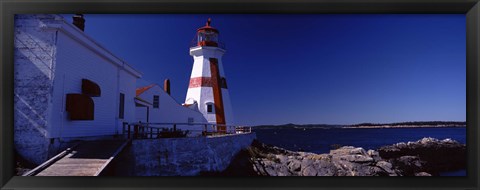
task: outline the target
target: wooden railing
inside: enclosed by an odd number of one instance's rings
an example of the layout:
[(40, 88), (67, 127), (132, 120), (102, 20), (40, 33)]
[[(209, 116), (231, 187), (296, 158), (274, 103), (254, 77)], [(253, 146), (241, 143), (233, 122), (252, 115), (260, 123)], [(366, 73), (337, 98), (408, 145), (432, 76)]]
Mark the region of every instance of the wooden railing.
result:
[(143, 139), (166, 138), (194, 137), (201, 136), (213, 136), (234, 134), (251, 133), (251, 127), (244, 126), (224, 125), (220, 125), (208, 123), (140, 123), (142, 122), (134, 123), (130, 123), (124, 122), (122, 131), (124, 136), (129, 139)]

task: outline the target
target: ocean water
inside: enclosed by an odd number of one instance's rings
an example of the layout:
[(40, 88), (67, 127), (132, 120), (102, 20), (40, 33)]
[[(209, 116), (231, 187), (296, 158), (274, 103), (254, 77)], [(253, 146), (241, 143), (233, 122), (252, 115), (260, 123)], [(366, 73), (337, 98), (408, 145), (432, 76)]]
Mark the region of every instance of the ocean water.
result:
[(416, 141), (426, 137), (431, 137), (441, 139), (449, 138), (464, 144), (466, 143), (466, 127), (453, 127), (451, 128), (385, 128), (363, 129), (341, 128), (304, 128), (295, 128), (273, 129), (252, 129), (257, 135), (257, 139), (263, 143), (272, 145), (295, 151), (303, 151), (317, 153), (328, 153), (332, 148), (332, 146), (349, 146), (362, 147), (366, 150), (371, 149), (376, 149), (382, 146), (395, 144), (399, 142)]

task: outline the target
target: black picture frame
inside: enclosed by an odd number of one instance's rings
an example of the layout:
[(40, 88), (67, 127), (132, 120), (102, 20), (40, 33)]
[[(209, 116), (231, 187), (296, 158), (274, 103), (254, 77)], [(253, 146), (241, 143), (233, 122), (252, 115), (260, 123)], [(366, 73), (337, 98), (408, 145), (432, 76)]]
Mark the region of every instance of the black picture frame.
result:
[[(479, 60), (480, 46), (480, 5), (479, 0), (329, 0), (247, 0), (242, 2), (234, 0), (139, 0), (104, 0), (94, 1), (72, 0), (0, 0), (1, 21), (0, 26), (1, 57), (0, 114), (0, 185), (1, 189), (152, 189), (239, 189), (457, 189), (468, 190), (479, 189), (479, 174), (480, 168), (478, 164), (480, 149), (478, 138), (480, 136), (478, 118), (480, 118), (479, 109)], [(467, 74), (467, 92), (466, 103), (468, 163), (467, 177), (253, 177), (100, 177), (24, 177), (14, 176), (13, 136), (13, 53), (14, 15), (27, 13), (82, 13), (86, 14), (111, 13), (229, 13), (285, 13), (289, 14), (302, 13), (461, 13), (466, 14)]]

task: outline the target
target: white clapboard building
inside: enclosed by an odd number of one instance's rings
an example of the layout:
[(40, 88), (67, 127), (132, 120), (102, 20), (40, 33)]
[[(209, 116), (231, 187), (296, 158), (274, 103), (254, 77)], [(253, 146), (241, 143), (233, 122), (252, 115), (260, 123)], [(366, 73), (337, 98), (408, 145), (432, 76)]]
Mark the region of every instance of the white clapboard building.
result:
[(66, 142), (77, 138), (109, 136), (121, 133), (123, 122), (131, 122), (135, 120), (135, 86), (137, 78), (141, 77), (141, 74), (121, 59), (99, 44), (83, 32), (84, 20), (82, 15), (75, 15), (73, 24), (67, 22), (61, 15), (17, 15), (15, 19), (14, 102), (14, 135), (16, 151), (28, 160), (37, 164), (42, 162), (57, 152), (60, 147)]
[(174, 98), (170, 96), (170, 89), (169, 80), (166, 80), (162, 89), (158, 84), (153, 84), (138, 88), (137, 87), (135, 100), (136, 104), (136, 122), (149, 123), (153, 126), (164, 128), (173, 128), (173, 124), (175, 124), (177, 129), (188, 130), (189, 132), (188, 136), (196, 136), (201, 135), (201, 131), (203, 128), (203, 124), (207, 123), (206, 119), (198, 110), (183, 106), (174, 100)]

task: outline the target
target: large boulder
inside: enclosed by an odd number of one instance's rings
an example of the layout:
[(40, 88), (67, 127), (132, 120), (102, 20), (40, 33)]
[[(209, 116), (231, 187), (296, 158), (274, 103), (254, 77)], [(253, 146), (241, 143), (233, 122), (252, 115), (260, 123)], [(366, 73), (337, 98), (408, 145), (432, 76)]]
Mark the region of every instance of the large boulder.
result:
[[(379, 148), (378, 152), (382, 158), (388, 160), (398, 166), (396, 169), (405, 170), (406, 175), (414, 175), (412, 172), (423, 170), (431, 174), (438, 175), (439, 172), (444, 171), (448, 171), (462, 169), (466, 168), (467, 157), (466, 152), (466, 145), (450, 139), (439, 140), (432, 138), (424, 138), (414, 142), (399, 143)], [(411, 157), (404, 157), (409, 156)]]

